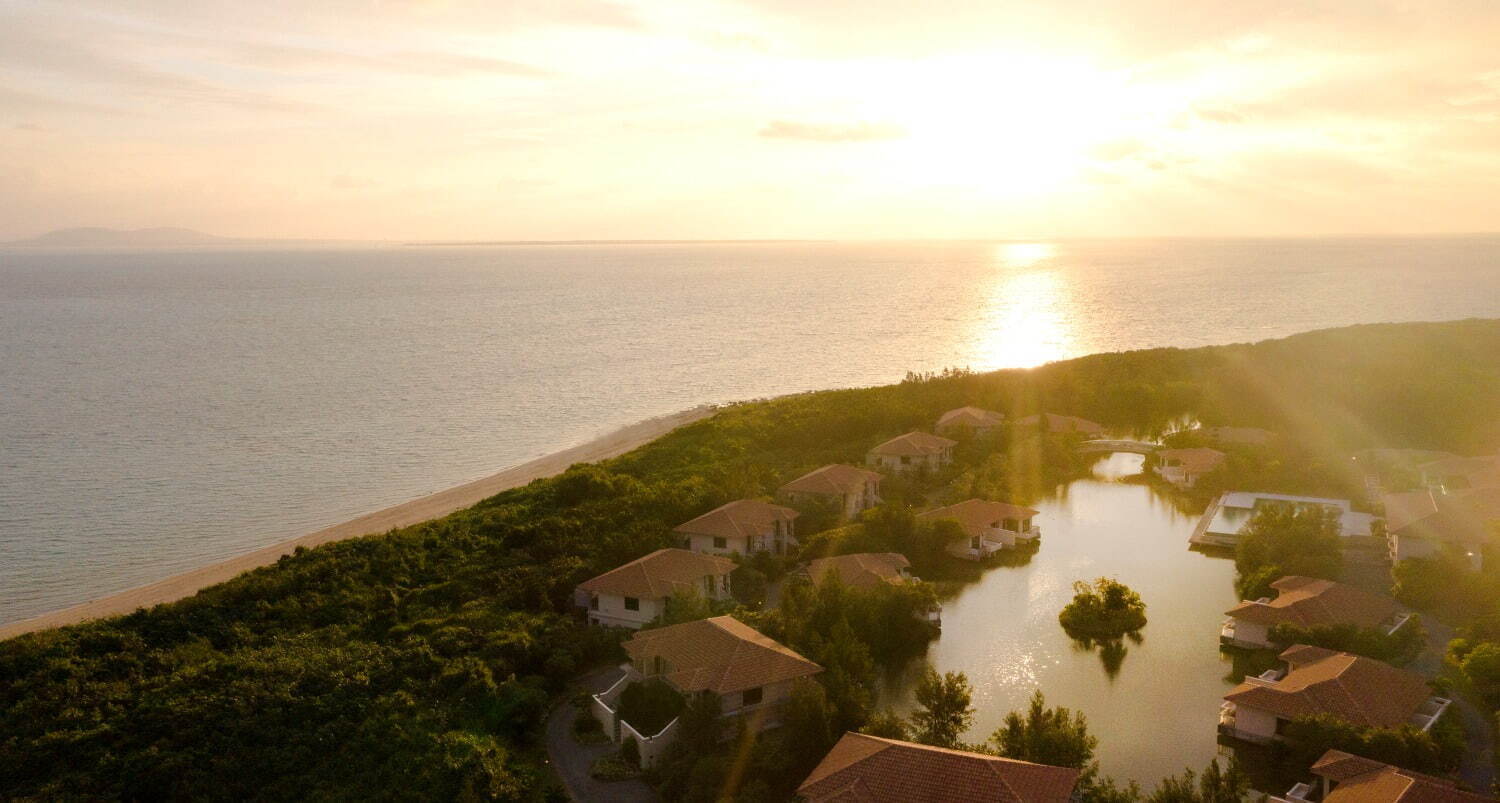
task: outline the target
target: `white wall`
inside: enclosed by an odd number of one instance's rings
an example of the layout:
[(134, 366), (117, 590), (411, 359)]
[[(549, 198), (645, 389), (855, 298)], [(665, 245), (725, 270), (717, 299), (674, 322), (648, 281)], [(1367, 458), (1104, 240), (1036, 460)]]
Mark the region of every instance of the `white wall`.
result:
[(737, 553), (742, 555), (748, 554), (747, 537), (725, 537), (725, 547), (719, 548), (714, 546), (714, 536), (695, 534), (689, 537), (689, 550), (700, 553), (726, 556)]
[(625, 609), (625, 597), (616, 595), (600, 594), (598, 610), (591, 608), (588, 613), (591, 622), (602, 625), (638, 629), (653, 620), (662, 612), (664, 600), (640, 599), (638, 612)]
[(1268, 628), (1262, 623), (1246, 621), (1235, 617), (1235, 641), (1269, 647), (1268, 636)]
[(1276, 723), (1277, 719), (1274, 714), (1259, 709), (1248, 707), (1242, 704), (1236, 705), (1235, 728), (1239, 733), (1253, 738), (1268, 741), (1276, 739)]

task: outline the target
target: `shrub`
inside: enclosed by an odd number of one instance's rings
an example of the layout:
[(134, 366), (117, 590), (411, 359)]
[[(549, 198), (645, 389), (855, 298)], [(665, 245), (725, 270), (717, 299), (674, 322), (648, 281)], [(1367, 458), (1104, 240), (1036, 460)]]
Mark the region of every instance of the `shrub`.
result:
[[(592, 778), (606, 782), (614, 782), (628, 780), (639, 777), (640, 773), (638, 767), (624, 759), (621, 754), (609, 754), (598, 759), (592, 764), (589, 771)], [(622, 747), (621, 753), (625, 752)]]
[(622, 742), (620, 750), (620, 759), (630, 766), (636, 768), (640, 767), (641, 759), (638, 742), (632, 737), (626, 736)]
[(1146, 623), (1146, 606), (1138, 594), (1125, 585), (1113, 579), (1101, 577), (1091, 583), (1080, 581), (1074, 583), (1075, 596), (1059, 615), (1059, 621), (1066, 632), (1075, 639), (1110, 641), (1117, 640), (1126, 634), (1140, 630)]
[(650, 736), (657, 734), (679, 715), (686, 704), (681, 695), (659, 679), (654, 678), (641, 682), (632, 683), (623, 690), (619, 699), (619, 717), (643, 735)]

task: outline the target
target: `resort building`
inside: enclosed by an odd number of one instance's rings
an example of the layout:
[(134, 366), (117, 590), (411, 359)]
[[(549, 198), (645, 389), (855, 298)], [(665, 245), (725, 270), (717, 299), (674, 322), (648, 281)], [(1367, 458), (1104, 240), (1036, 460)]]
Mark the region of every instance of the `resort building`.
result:
[(981, 435), (988, 434), (1005, 423), (1003, 414), (970, 406), (965, 406), (944, 413), (937, 421), (935, 431), (944, 434), (970, 434)]
[(790, 503), (833, 504), (843, 518), (852, 519), (865, 510), (880, 504), (879, 487), (883, 475), (851, 466), (835, 464), (817, 469), (782, 486), (778, 491), (778, 497)]
[(1240, 531), (1258, 510), (1269, 507), (1288, 507), (1299, 508), (1320, 507), (1334, 511), (1339, 517), (1341, 536), (1352, 539), (1365, 539), (1351, 545), (1362, 546), (1372, 538), (1374, 515), (1353, 511), (1350, 500), (1265, 493), (1236, 492), (1225, 492), (1208, 507), (1190, 539), (1192, 544), (1232, 548), (1237, 544)]
[(1449, 456), (1422, 464), (1418, 468), (1423, 486), (1437, 491), (1452, 492), (1479, 488), (1500, 486), (1500, 454), (1480, 457), (1467, 457)]
[(930, 522), (950, 520), (959, 524), (965, 536), (948, 545), (947, 552), (954, 557), (970, 560), (980, 560), (999, 551), (1033, 541), (1041, 536), (1041, 530), (1032, 521), (1039, 511), (1011, 504), (974, 499), (920, 513), (916, 518), (920, 521)]
[(1492, 803), (1496, 797), (1460, 789), (1453, 781), (1415, 772), (1336, 750), (1328, 750), (1311, 766), (1311, 772), (1319, 778), (1311, 783), (1299, 783), (1283, 796), (1269, 798), (1272, 803)]
[(874, 447), (866, 455), (866, 464), (898, 473), (905, 473), (913, 471), (935, 471), (951, 463), (956, 442), (946, 438), (918, 431), (914, 431), (889, 440)]
[(1432, 696), (1424, 677), (1373, 659), (1307, 645), (1296, 645), (1282, 652), (1279, 657), (1290, 667), (1286, 671), (1271, 669), (1257, 677), (1248, 677), (1224, 697), (1219, 717), (1219, 732), (1225, 736), (1261, 744), (1282, 740), (1287, 723), (1301, 716), (1329, 715), (1363, 728), (1397, 728), (1406, 724), (1427, 732), (1452, 702), (1448, 699)]
[(1220, 641), (1222, 645), (1253, 649), (1262, 649), (1274, 647), (1268, 636), (1271, 627), (1282, 624), (1310, 628), (1318, 626), (1348, 625), (1377, 630), (1389, 635), (1406, 625), (1412, 617), (1400, 609), (1394, 600), (1333, 581), (1299, 576), (1286, 576), (1270, 584), (1279, 593), (1274, 600), (1265, 598), (1242, 602), (1225, 613), (1228, 617), (1221, 629)]
[(904, 555), (897, 553), (855, 553), (811, 560), (802, 573), (814, 584), (820, 584), (829, 577), (836, 577), (839, 582), (847, 586), (864, 589), (875, 588), (885, 584), (899, 585), (915, 579), (909, 573), (910, 562)]
[(723, 717), (730, 720), (723, 732), (731, 738), (740, 722), (755, 733), (780, 725), (783, 708), (795, 681), (821, 673), (822, 667), (728, 615), (638, 632), (622, 645), (630, 660), (624, 676), (606, 691), (593, 696), (592, 709), (607, 733), (617, 744), (627, 737), (637, 740), (643, 767), (652, 767), (676, 737), (679, 720), (675, 718), (655, 734), (642, 734), (619, 716), (620, 697), (631, 684), (659, 680), (688, 700), (701, 694), (717, 697)]
[(675, 528), (674, 532), (681, 536), (688, 549), (695, 552), (719, 555), (748, 555), (760, 552), (782, 555), (799, 545), (795, 535), (795, 520), (800, 514), (791, 508), (756, 500), (738, 500), (721, 506)]
[(1165, 481), (1182, 488), (1193, 488), (1198, 478), (1219, 468), (1225, 463), (1226, 456), (1223, 452), (1207, 447), (1164, 449), (1155, 452), (1158, 461), (1152, 470)]
[(1203, 441), (1214, 445), (1261, 446), (1269, 446), (1278, 436), (1269, 430), (1251, 427), (1214, 426), (1198, 428), (1193, 432)]
[(1465, 555), (1474, 569), (1482, 568), (1482, 546), (1493, 537), (1492, 525), (1500, 519), (1500, 485), (1447, 492), (1430, 488), (1417, 491), (1385, 495), (1384, 502), (1390, 561), (1432, 557), (1449, 548)]
[(1075, 803), (1082, 798), (1077, 786), (1081, 770), (1038, 764), (984, 754), (948, 749), (850, 732), (845, 734), (796, 790), (799, 796), (810, 803), (1032, 803)]
[(679, 591), (691, 590), (708, 600), (723, 600), (731, 597), (730, 576), (736, 565), (729, 559), (680, 549), (661, 549), (579, 584), (574, 600), (587, 610), (589, 624), (639, 629), (665, 612), (666, 601)]
[(1024, 417), (1013, 421), (1012, 425), (1019, 430), (1041, 431), (1050, 434), (1078, 434), (1095, 437), (1105, 434), (1105, 427), (1095, 422), (1079, 417), (1047, 413)]

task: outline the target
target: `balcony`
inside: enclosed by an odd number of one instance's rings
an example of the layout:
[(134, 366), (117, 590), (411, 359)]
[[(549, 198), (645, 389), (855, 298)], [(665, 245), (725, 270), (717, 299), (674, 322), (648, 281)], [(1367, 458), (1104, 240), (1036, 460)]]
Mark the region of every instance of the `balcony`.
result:
[(1434, 724), (1446, 711), (1453, 704), (1451, 699), (1438, 697), (1431, 697), (1414, 713), (1409, 721), (1411, 725), (1425, 732), (1431, 729)]
[(1269, 797), (1270, 803), (1314, 803), (1321, 798), (1316, 787), (1304, 782), (1298, 782), (1281, 797)]

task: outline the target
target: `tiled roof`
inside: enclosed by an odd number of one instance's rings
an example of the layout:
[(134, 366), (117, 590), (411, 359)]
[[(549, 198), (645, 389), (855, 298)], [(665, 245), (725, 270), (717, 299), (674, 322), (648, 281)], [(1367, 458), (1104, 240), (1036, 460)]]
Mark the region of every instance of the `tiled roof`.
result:
[(954, 750), (847, 732), (798, 788), (798, 794), (812, 803), (855, 801), (868, 803), (1065, 803), (1070, 800), (1081, 771), (1074, 769), (1049, 766), (976, 753)]
[(1226, 456), (1223, 452), (1207, 447), (1157, 450), (1156, 454), (1166, 466), (1168, 461), (1176, 460), (1186, 473), (1193, 474), (1202, 474), (1214, 470), (1224, 463)]
[(834, 464), (817, 469), (782, 486), (779, 491), (839, 495), (862, 492), (867, 481), (879, 482), (883, 476), (875, 472), (840, 464)]
[(1105, 428), (1100, 424), (1079, 417), (1048, 413), (1023, 417), (1012, 422), (1016, 427), (1036, 429), (1040, 424), (1039, 415), (1045, 415), (1047, 431), (1053, 433), (1068, 433), (1073, 432), (1089, 434), (1099, 434), (1104, 432)]
[(798, 512), (790, 508), (756, 500), (737, 500), (721, 506), (674, 528), (675, 533), (707, 535), (719, 537), (754, 537), (768, 532), (776, 521), (791, 521), (798, 517)]
[(1297, 576), (1286, 576), (1271, 584), (1281, 593), (1268, 604), (1245, 600), (1225, 613), (1230, 616), (1247, 621), (1269, 625), (1286, 623), (1307, 627), (1322, 625), (1349, 624), (1369, 628), (1385, 622), (1398, 612), (1398, 606), (1390, 598), (1368, 593), (1347, 585), (1328, 580)]
[(806, 571), (813, 583), (820, 583), (831, 573), (845, 585), (862, 588), (877, 587), (884, 583), (898, 584), (905, 581), (900, 571), (910, 566), (909, 559), (898, 553), (855, 553), (811, 560)]
[(894, 456), (924, 456), (938, 454), (956, 445), (956, 441), (919, 431), (914, 431), (889, 440), (870, 449), (871, 454)]
[(1500, 456), (1465, 457), (1452, 456), (1425, 463), (1417, 467), (1424, 473), (1445, 476), (1462, 476), (1474, 479), (1488, 479), (1500, 472)]
[(668, 598), (677, 588), (690, 588), (701, 589), (701, 579), (706, 576), (718, 576), (731, 573), (737, 564), (727, 558), (697, 553), (681, 549), (668, 548), (656, 551), (582, 583), (579, 588), (594, 594), (608, 594), (649, 599)]
[(940, 429), (955, 427), (985, 428), (997, 426), (1003, 422), (1004, 418), (1003, 414), (970, 406), (965, 406), (944, 413), (937, 422), (936, 427)]
[(720, 694), (740, 691), (822, 672), (822, 667), (730, 616), (720, 616), (707, 619), (638, 632), (622, 644), (637, 670), (648, 675), (654, 671), (654, 658), (661, 657), (665, 663), (664, 677), (682, 693), (709, 691)]
[(1291, 665), (1290, 671), (1273, 686), (1269, 687), (1246, 681), (1224, 696), (1233, 703), (1263, 710), (1288, 719), (1306, 715), (1329, 714), (1361, 727), (1397, 727), (1406, 723), (1432, 695), (1423, 676), (1368, 658), (1306, 645), (1296, 645), (1283, 652), (1280, 657)]
[(962, 502), (920, 513), (917, 518), (925, 521), (954, 520), (971, 536), (983, 535), (994, 524), (1003, 519), (1025, 519), (1037, 515), (1039, 511), (1011, 504), (977, 499), (971, 499)]
[(1481, 487), (1446, 493), (1429, 489), (1402, 493), (1387, 494), (1384, 498), (1387, 531), (1406, 537), (1415, 537), (1462, 543), (1481, 542), (1490, 539), (1490, 523), (1500, 520), (1500, 487)]
[(1323, 803), (1483, 803), (1495, 801), (1493, 797), (1460, 789), (1452, 781), (1415, 772), (1335, 750), (1328, 750), (1311, 768), (1313, 773), (1334, 782), (1336, 786)]

